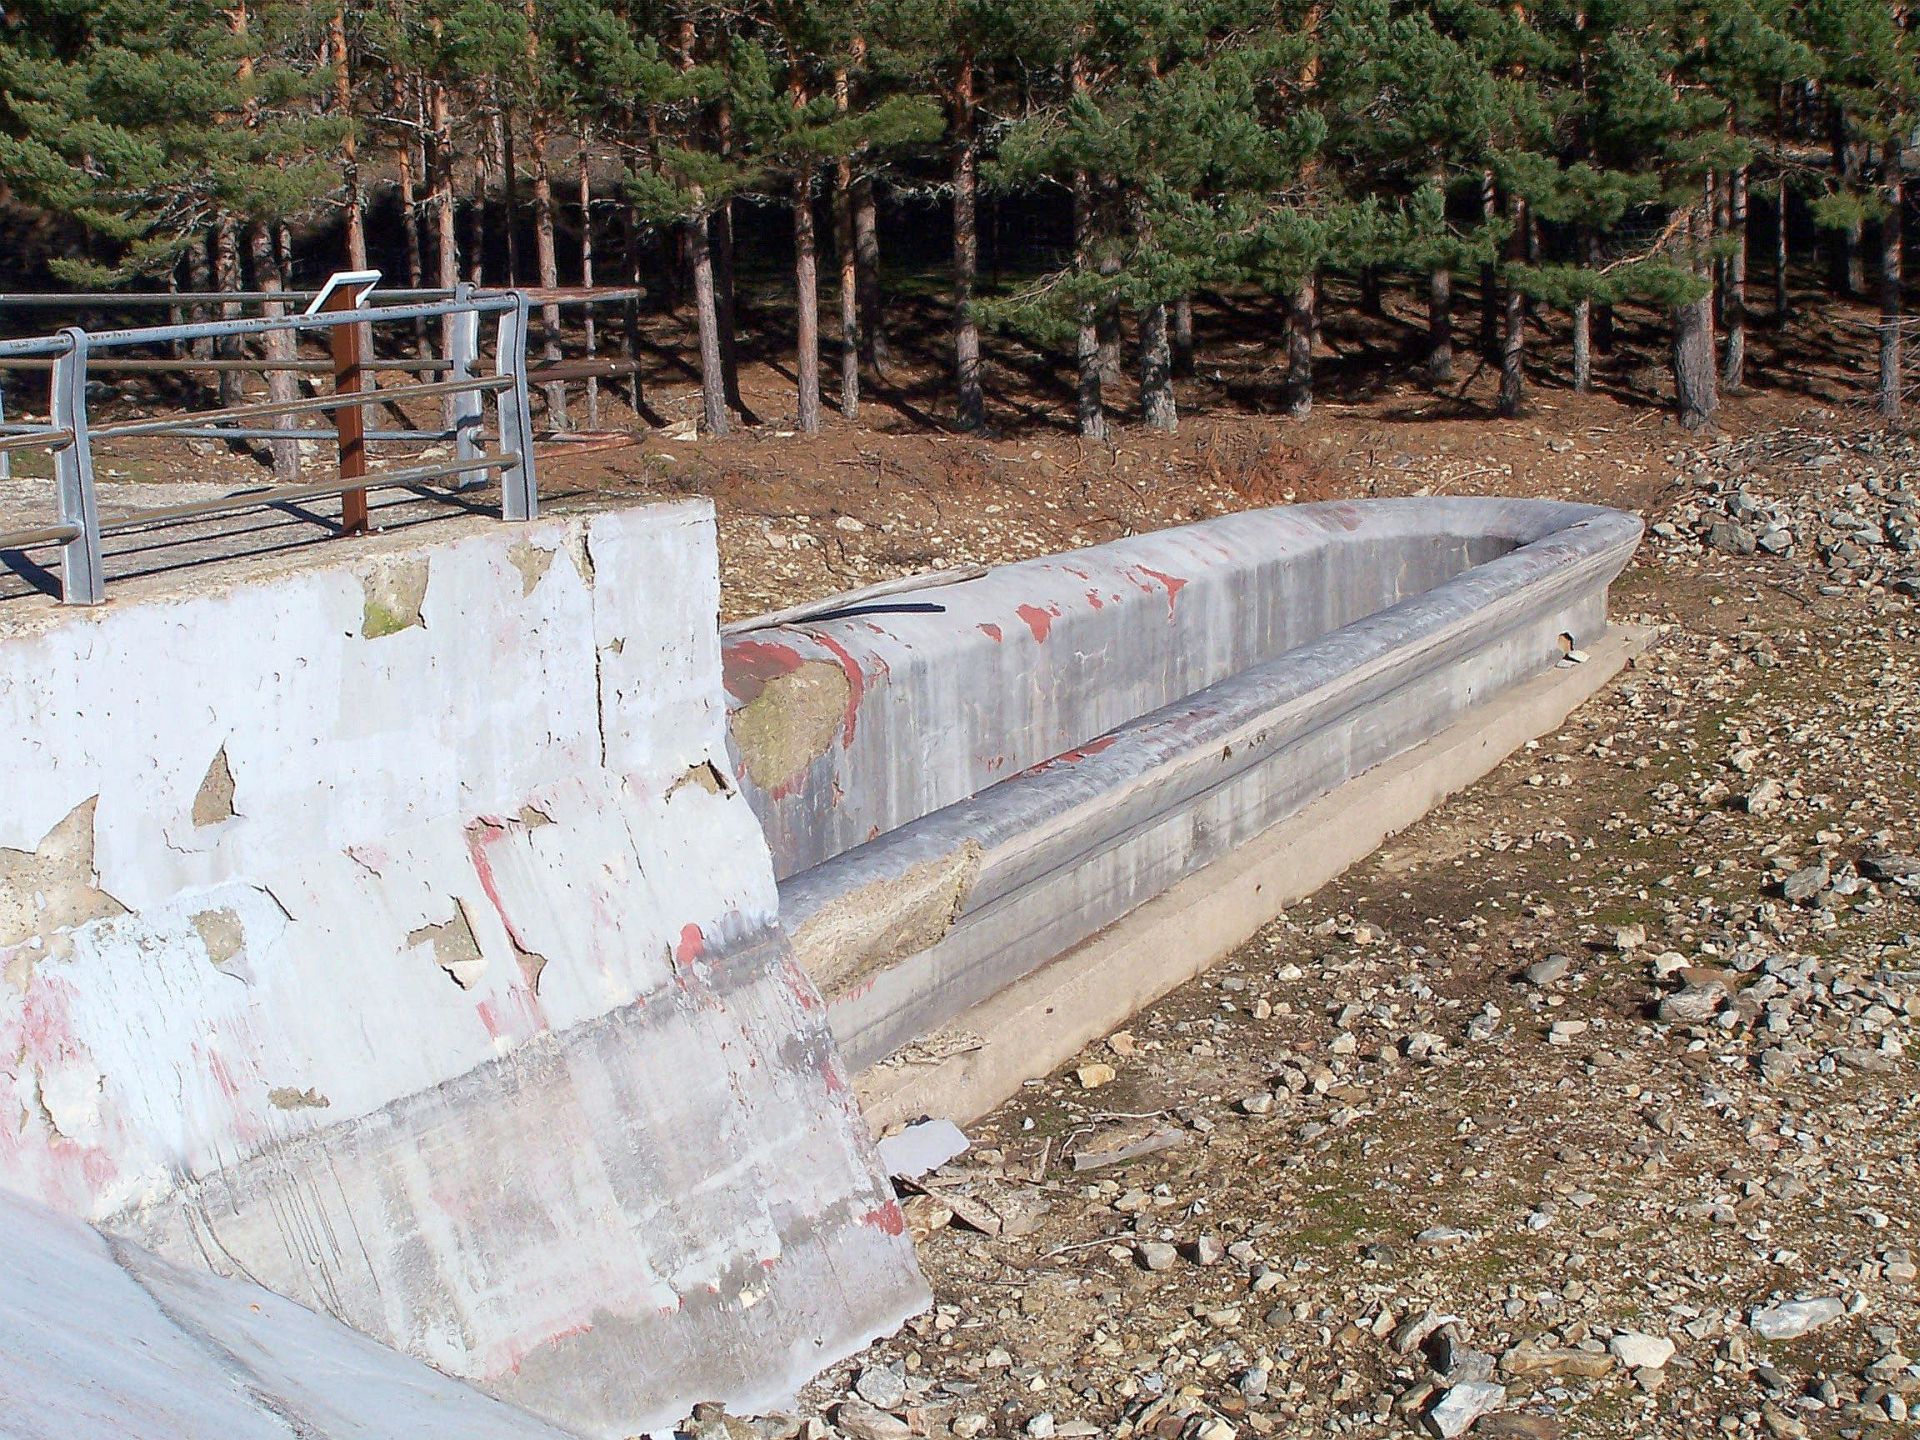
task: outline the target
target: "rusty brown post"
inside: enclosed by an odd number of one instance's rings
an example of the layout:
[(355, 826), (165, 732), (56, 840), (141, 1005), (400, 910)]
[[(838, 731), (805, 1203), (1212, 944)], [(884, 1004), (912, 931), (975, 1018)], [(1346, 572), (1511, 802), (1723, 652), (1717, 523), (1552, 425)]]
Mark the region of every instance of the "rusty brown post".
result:
[[(363, 335), (367, 327), (355, 324), (342, 324), (330, 327), (335, 394), (357, 394), (363, 391)], [(339, 407), (335, 414), (340, 478), (344, 480), (366, 476), (364, 404)], [(364, 533), (369, 527), (367, 492), (363, 487), (342, 492), (342, 533)], [(356, 309), (366, 287), (363, 283), (337, 286), (327, 297), (324, 308), (330, 312)]]

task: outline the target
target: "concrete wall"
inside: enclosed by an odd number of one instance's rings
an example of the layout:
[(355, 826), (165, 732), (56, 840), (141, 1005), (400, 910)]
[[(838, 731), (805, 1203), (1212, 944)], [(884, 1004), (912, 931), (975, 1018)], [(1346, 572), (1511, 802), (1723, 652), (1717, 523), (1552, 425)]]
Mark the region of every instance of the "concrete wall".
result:
[(723, 748), (713, 517), (701, 504), (512, 528), (491, 524), (447, 545), (384, 539), (214, 589), (123, 599), (97, 613), (31, 616), (0, 636), (0, 984), (0, 1090), (22, 1118), (0, 1129), (0, 1182), (189, 1264), (246, 1276), (583, 1433), (623, 1435), (676, 1418), (702, 1397), (762, 1405), (920, 1306), (924, 1291), (809, 983), (778, 932), (772, 862)]
[(0, 1436), (7, 1440), (414, 1440), (427, 1436), (459, 1436), (463, 1440), (563, 1440), (565, 1433), (256, 1285), (174, 1265), (19, 1196), (0, 1190)]
[[(804, 963), (828, 994), (836, 1034), (853, 1065), (866, 1066), (936, 1028), (1350, 778), (1434, 734), (1467, 708), (1540, 671), (1605, 631), (1605, 590), (1638, 543), (1639, 521), (1616, 512), (1542, 502), (1447, 500), (1349, 503), (1240, 515), (998, 571), (978, 581), (913, 594), (943, 613), (850, 615), (736, 637), (726, 647), (733, 741), (783, 870), (782, 915)], [(817, 754), (816, 692), (826, 689), (824, 654), (840, 662), (846, 712)]]

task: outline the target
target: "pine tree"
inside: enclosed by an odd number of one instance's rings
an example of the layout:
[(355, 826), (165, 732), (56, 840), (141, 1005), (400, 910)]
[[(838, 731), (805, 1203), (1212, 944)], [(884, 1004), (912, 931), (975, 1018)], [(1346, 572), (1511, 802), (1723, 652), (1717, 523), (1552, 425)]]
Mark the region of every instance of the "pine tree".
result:
[(53, 257), (48, 265), (67, 284), (96, 286), (164, 271), (211, 229), (268, 226), (305, 213), (333, 189), (338, 177), (330, 158), (348, 130), (345, 117), (320, 115), (315, 104), (332, 79), (315, 64), (315, 12), (283, 0), (248, 8), (190, 0), (30, 0), (8, 11), (8, 41), (0, 50), (0, 170), (20, 198), (77, 221), (101, 244), (101, 257)]

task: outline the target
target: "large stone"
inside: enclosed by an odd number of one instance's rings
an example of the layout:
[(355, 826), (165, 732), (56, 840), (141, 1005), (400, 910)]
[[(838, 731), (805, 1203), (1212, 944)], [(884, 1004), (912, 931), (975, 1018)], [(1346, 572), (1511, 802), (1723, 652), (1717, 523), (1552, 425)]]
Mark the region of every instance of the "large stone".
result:
[(1756, 1309), (1749, 1315), (1749, 1326), (1755, 1333), (1768, 1340), (1788, 1340), (1798, 1338), (1838, 1320), (1845, 1314), (1845, 1304), (1839, 1297), (1819, 1297), (1789, 1301)]

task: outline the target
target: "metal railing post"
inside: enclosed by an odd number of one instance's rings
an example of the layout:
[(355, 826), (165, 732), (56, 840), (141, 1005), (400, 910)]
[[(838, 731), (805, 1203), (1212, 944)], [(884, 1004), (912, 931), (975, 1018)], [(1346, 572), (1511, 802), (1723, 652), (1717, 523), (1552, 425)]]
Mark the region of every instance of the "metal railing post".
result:
[[(448, 398), (447, 424), (453, 433), (455, 459), (466, 460), (478, 455), (483, 421), (483, 399), (479, 391), (463, 391)], [(451, 380), (471, 380), (478, 361), (479, 316), (477, 310), (463, 309), (450, 318), (448, 360)], [(471, 305), (474, 287), (470, 282), (463, 282), (455, 287), (455, 301), (463, 305)], [(488, 477), (482, 471), (478, 478), (483, 481)]]
[[(337, 324), (331, 327), (330, 338), (335, 393), (360, 393), (365, 388), (363, 334), (370, 326), (359, 324)], [(364, 403), (339, 408), (335, 420), (339, 473), (341, 479), (358, 478), (367, 475)], [(342, 532), (363, 533), (369, 528), (367, 493), (362, 487), (342, 493)], [(328, 311), (351, 311), (358, 308), (365, 284), (339, 284), (327, 297), (324, 308)]]
[(501, 471), (503, 519), (532, 520), (538, 515), (538, 498), (527, 378), (528, 302), (524, 292), (513, 292), (514, 307), (501, 314), (497, 334), (496, 375), (511, 376), (514, 383), (496, 392), (501, 451), (513, 453), (515, 460)]
[(52, 426), (71, 432), (71, 439), (52, 453), (61, 523), (77, 527), (79, 534), (61, 545), (62, 603), (93, 605), (105, 600), (100, 531), (87, 420), (88, 335), (76, 326), (61, 331), (70, 347), (56, 359), (51, 379), (49, 417)]
[[(11, 451), (0, 451), (0, 480), (7, 480), (12, 478)], [(4, 381), (0, 379), (0, 425), (4, 425), (5, 419), (5, 386)]]

